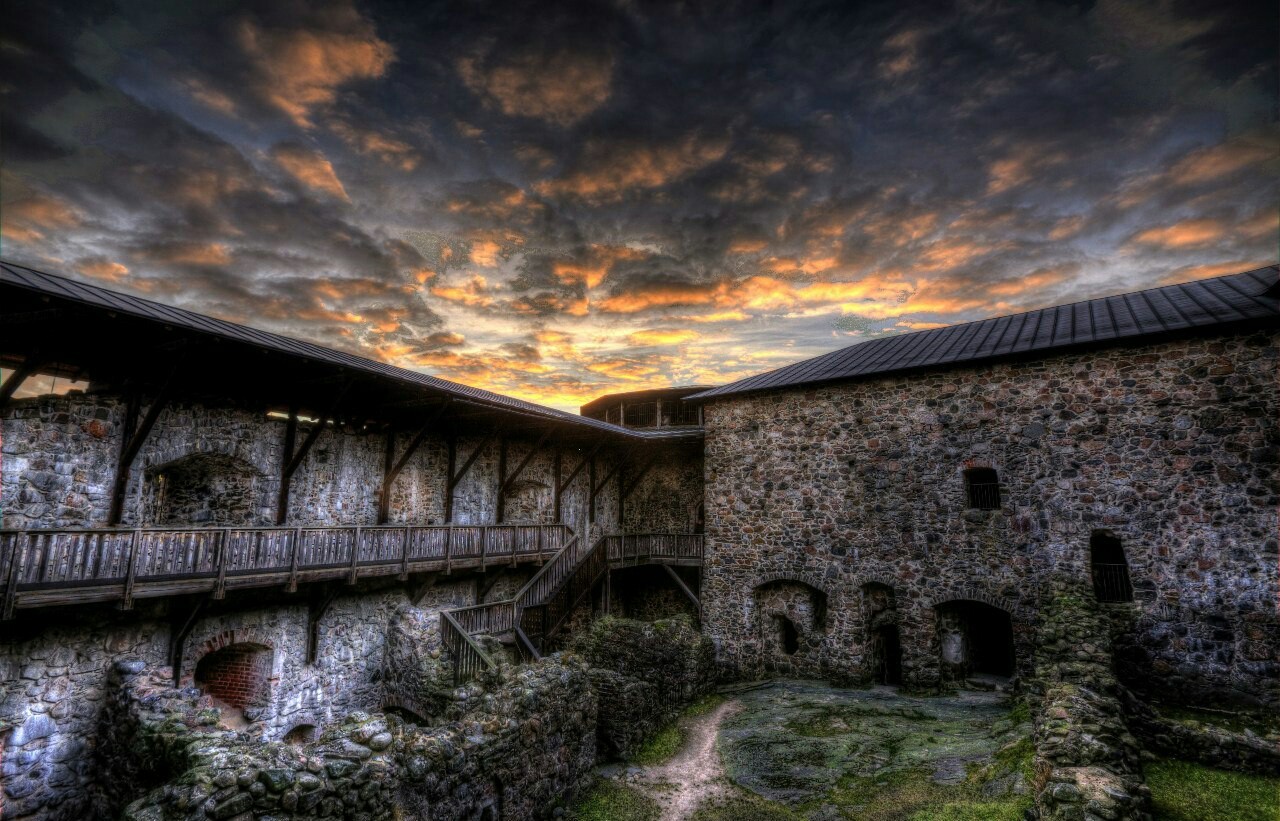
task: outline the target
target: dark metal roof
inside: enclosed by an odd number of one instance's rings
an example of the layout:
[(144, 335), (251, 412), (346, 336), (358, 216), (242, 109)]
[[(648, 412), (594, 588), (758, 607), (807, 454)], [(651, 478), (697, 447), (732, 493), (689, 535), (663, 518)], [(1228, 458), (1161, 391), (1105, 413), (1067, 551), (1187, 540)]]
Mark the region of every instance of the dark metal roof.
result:
[(980, 361), (985, 359), (1240, 322), (1280, 318), (1280, 302), (1276, 285), (1280, 266), (1273, 265), (1247, 272), (1086, 301), (1028, 312), (867, 341), (687, 397), (692, 401), (740, 393), (836, 381), (916, 369)]
[(351, 354), (227, 321), (10, 263), (0, 261), (0, 284), (16, 287), (81, 304), (235, 341), (288, 355), (361, 371), (416, 386), (475, 404), (587, 427), (629, 438), (654, 439), (689, 438), (691, 429), (630, 429), (442, 379)]

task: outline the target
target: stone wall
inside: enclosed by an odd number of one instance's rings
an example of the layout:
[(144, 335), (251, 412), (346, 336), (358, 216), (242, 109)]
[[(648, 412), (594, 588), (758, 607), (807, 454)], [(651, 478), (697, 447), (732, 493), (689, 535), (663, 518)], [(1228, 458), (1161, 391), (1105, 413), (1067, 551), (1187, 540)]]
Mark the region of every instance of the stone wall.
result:
[[(1139, 660), (1125, 679), (1139, 686), (1145, 676), (1191, 700), (1201, 696), (1273, 703), (1280, 699), (1280, 642), (1277, 638), (1277, 504), (1280, 500), (1279, 334), (1254, 332), (1085, 351), (1042, 359), (1000, 362), (713, 400), (705, 406), (708, 558), (704, 578), (704, 619), (728, 673), (758, 674), (760, 636), (752, 592), (774, 578), (800, 581), (827, 593), (830, 618), (818, 651), (826, 668), (844, 677), (866, 676), (868, 629), (859, 598), (862, 585), (876, 581), (894, 590), (906, 683), (932, 687), (941, 677), (937, 606), (958, 599), (984, 602), (1011, 614), (1018, 673), (1028, 675), (1038, 580), (1055, 571), (1088, 580), (1090, 538), (1095, 531), (1108, 531), (1123, 543), (1136, 602), (1132, 634), (1121, 642)], [(1000, 478), (1002, 506), (990, 511), (967, 508), (964, 470), (992, 467)]]
[(587, 665), (590, 679), (599, 699), (598, 737), (601, 757), (626, 757), (635, 751), (644, 740), (678, 716), (684, 706), (711, 689), (715, 679), (714, 651), (710, 641), (699, 633), (689, 618), (685, 616), (648, 623), (607, 616), (595, 622), (575, 639), (572, 649)]
[(488, 809), (494, 818), (522, 820), (549, 817), (554, 807), (591, 778), (595, 755), (595, 700), (582, 669), (548, 662), (521, 670), (488, 693), (472, 688), (469, 698), (454, 702), (452, 721), (425, 729), (391, 716), (354, 712), (325, 730), (319, 741), (297, 747), (275, 742), (261, 743), (250, 737), (218, 729), (219, 712), (195, 689), (172, 689), (163, 677), (145, 672), (142, 662), (121, 662), (104, 732), (111, 754), (107, 767), (123, 777), (103, 790), (101, 807), (115, 808), (129, 801), (123, 817), (136, 821), (168, 821), (249, 817), (446, 818), (479, 818)]
[[(215, 407), (174, 401), (160, 413), (131, 470), (123, 516), (123, 525), (269, 525), (275, 522), (286, 423), (255, 407)], [(113, 395), (75, 393), (12, 401), (0, 417), (4, 459), (0, 460), (0, 508), (5, 528), (101, 527), (107, 519), (125, 412), (123, 400)], [(325, 525), (375, 524), (386, 446), (384, 435), (326, 427), (290, 481), (289, 523)], [(661, 446), (665, 455), (634, 489), (625, 506), (626, 527), (635, 532), (690, 532), (701, 498), (701, 458), (696, 449)], [(448, 463), (447, 441), (441, 436), (426, 436), (391, 489), (390, 523), (437, 524), (444, 523), (444, 479)], [(552, 523), (554, 516), (554, 440), (531, 459), (506, 496), (505, 523)], [(491, 440), (454, 491), (454, 524), (487, 524), (496, 522), (500, 444)], [(589, 521), (589, 471), (584, 469), (567, 488), (562, 499), (562, 520), (580, 534), (618, 532), (618, 477), (610, 481), (596, 497), (594, 524)], [(516, 436), (508, 442), (507, 471), (521, 463), (533, 444)], [(460, 437), (455, 446), (459, 466), (482, 441), (477, 437)], [(596, 483), (611, 471), (614, 457), (607, 449), (596, 456)], [(565, 476), (585, 453), (574, 448), (561, 448)], [(413, 433), (396, 435), (396, 454), (403, 453)], [(210, 497), (224, 496), (223, 504), (210, 504)], [(307, 428), (300, 425), (299, 443)]]
[[(475, 577), (437, 582), (415, 607), (395, 584), (367, 582), (336, 597), (316, 624), (316, 661), (307, 661), (310, 621), (309, 590), (290, 596), (262, 591), (231, 593), (224, 603), (208, 603), (191, 627), (181, 661), (181, 683), (192, 687), (201, 658), (222, 648), (259, 647), (269, 661), (265, 697), (254, 699), (244, 711), (244, 736), (261, 741), (278, 741), (299, 725), (330, 726), (352, 712), (401, 707), (430, 720), (443, 712), (441, 688), (451, 689), (451, 681), (440, 682), (438, 610), (475, 603), (477, 588)], [(24, 610), (0, 632), (0, 782), (3, 786), (5, 819), (80, 819), (91, 816), (92, 788), (100, 777), (95, 765), (109, 672), (115, 659), (135, 659), (151, 670), (170, 670), (169, 641), (190, 612), (183, 600), (141, 600), (135, 611), (122, 613), (109, 606), (50, 609), (35, 620)], [(412, 675), (403, 668), (405, 632), (417, 667)], [(510, 571), (509, 585), (520, 584), (529, 571)]]
[(1037, 810), (1042, 821), (1084, 821), (1095, 818), (1117, 821), (1145, 821), (1149, 818), (1150, 792), (1143, 779), (1138, 743), (1127, 727), (1123, 689), (1112, 672), (1112, 650), (1108, 623), (1087, 586), (1076, 579), (1059, 577), (1046, 581), (1035, 651), (1035, 674), (1027, 689), (1033, 705)]

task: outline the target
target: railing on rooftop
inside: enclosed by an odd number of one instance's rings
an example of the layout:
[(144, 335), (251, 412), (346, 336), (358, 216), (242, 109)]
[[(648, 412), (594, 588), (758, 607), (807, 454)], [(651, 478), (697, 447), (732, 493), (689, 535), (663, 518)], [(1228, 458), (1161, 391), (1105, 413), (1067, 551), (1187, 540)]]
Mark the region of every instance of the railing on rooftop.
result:
[(293, 590), (298, 583), (342, 578), (353, 584), (359, 578), (545, 560), (559, 551), (573, 534), (565, 525), (457, 525), (453, 526), (279, 527), (10, 530), (0, 531), (0, 617), (9, 618), (17, 608), (117, 600), (129, 607), (135, 597), (210, 592), (219, 599), (227, 589), (281, 585)]

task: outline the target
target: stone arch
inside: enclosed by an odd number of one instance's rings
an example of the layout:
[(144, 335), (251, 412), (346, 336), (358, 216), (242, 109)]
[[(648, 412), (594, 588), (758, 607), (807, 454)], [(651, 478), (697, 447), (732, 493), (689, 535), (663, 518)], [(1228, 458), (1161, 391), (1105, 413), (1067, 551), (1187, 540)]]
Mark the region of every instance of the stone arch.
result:
[(881, 684), (900, 685), (903, 681), (902, 645), (896, 587), (880, 579), (869, 579), (860, 586), (864, 649), (864, 673), (871, 681)]
[(804, 579), (807, 574), (779, 573), (760, 576), (752, 590), (753, 629), (761, 667), (764, 671), (784, 674), (820, 675), (821, 668), (819, 659), (826, 636), (828, 597), (824, 589)]
[(781, 581), (801, 583), (818, 591), (825, 595), (829, 595), (826, 584), (818, 573), (810, 571), (776, 571), (757, 575), (751, 586), (753, 590), (768, 584)]
[(246, 526), (264, 523), (263, 511), (265, 477), (261, 470), (248, 461), (237, 456), (211, 450), (192, 452), (147, 468), (143, 475), (142, 519), (144, 524), (166, 526)]
[(1018, 663), (1014, 625), (1014, 612), (1002, 599), (990, 596), (968, 595), (950, 597), (932, 604), (942, 680), (962, 681), (975, 674), (1011, 677), (1016, 673)]
[(282, 735), (281, 742), (296, 746), (300, 746), (318, 741), (319, 735), (319, 725), (307, 719), (295, 723)]
[(979, 602), (1008, 612), (1011, 616), (1022, 615), (1020, 603), (978, 588), (966, 587), (941, 593), (935, 597), (924, 600), (923, 605), (928, 608), (933, 608), (953, 602), (972, 601)]
[(397, 714), (407, 721), (423, 726), (431, 725), (430, 713), (422, 704), (415, 699), (405, 697), (396, 693), (387, 693), (383, 699), (383, 711)]

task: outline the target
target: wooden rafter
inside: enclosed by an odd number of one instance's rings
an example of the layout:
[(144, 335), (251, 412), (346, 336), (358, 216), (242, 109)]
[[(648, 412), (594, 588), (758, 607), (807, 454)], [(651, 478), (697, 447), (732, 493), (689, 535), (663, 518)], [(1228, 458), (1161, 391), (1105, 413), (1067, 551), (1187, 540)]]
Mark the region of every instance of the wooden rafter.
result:
[(388, 432), (388, 436), (384, 477), (379, 497), (378, 524), (385, 524), (389, 517), (390, 495), (391, 487), (421, 444), (451, 403), (451, 399), (446, 399), (427, 420), (410, 441), (397, 461), (394, 457), (394, 430)]
[(35, 356), (28, 356), (15, 369), (0, 387), (0, 408), (5, 407), (8, 403), (17, 389), (28, 377), (34, 373), (40, 363)]
[(348, 378), (333, 397), (328, 408), (320, 416), (313, 427), (309, 430), (300, 447), (294, 452), (292, 448), (296, 433), (297, 411), (291, 407), (290, 416), (286, 431), (277, 507), (276, 525), (286, 524), (289, 498), (292, 476), (302, 464), (311, 449), (325, 428), (335, 417), (342, 400), (354, 380)]
[(466, 475), (484, 450), (502, 433), (503, 426), (499, 425), (493, 428), (475, 448), (460, 468), (454, 471), (454, 465), (456, 461), (456, 440), (451, 438), (449, 444), (449, 467), (447, 481), (445, 501), (445, 523), (451, 523), (453, 514), (453, 502), (454, 492), (457, 486)]
[(504, 439), (504, 448), (503, 457), (500, 462), (498, 497), (496, 503), (496, 523), (502, 523), (505, 519), (505, 499), (512, 485), (532, 460), (542, 449), (551, 435), (552, 431), (548, 426), (519, 463), (508, 475), (506, 471), (506, 443)]
[(652, 453), (639, 470), (631, 477), (629, 482), (623, 482), (623, 473), (619, 474), (618, 515), (618, 527), (624, 527), (625, 501), (635, 490), (647, 475), (657, 461), (658, 453)]
[(141, 423), (136, 422), (140, 411), (141, 395), (137, 390), (130, 395), (126, 410), (126, 416), (122, 430), (121, 450), (118, 458), (107, 525), (116, 526), (122, 521), (124, 500), (133, 463), (163, 410), (167, 405), (173, 378), (172, 372), (154, 398)]
[(561, 480), (561, 457), (558, 451), (556, 457), (555, 474), (556, 482), (554, 504), (554, 520), (559, 523), (562, 518), (562, 497), (564, 493), (575, 479), (594, 457), (601, 447), (603, 443), (596, 443), (583, 457), (565, 479)]

